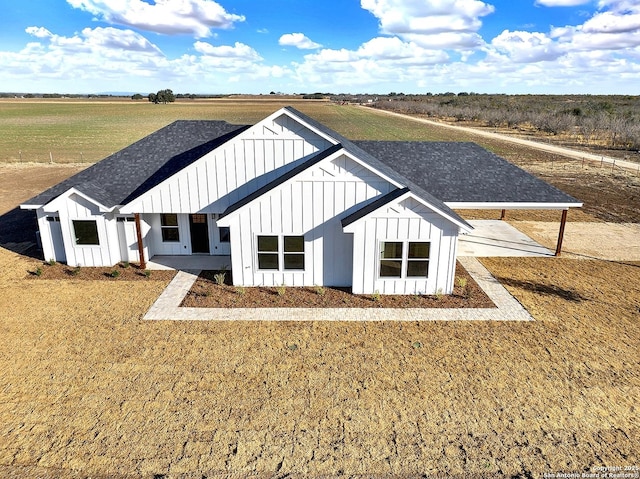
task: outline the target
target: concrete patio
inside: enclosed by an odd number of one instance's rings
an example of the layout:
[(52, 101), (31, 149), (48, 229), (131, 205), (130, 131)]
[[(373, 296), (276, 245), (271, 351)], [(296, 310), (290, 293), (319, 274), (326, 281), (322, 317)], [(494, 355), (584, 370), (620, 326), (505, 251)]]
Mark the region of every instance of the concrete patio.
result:
[(554, 252), (541, 245), (505, 221), (497, 220), (471, 220), (467, 222), (475, 228), (471, 233), (459, 236), (458, 247), (458, 256), (483, 257), (545, 257), (554, 256)]

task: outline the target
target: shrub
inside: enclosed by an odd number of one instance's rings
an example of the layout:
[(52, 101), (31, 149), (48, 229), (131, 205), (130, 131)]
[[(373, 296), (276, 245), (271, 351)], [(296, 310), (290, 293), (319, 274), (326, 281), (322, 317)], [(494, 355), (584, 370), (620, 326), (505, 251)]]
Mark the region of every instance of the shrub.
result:
[(240, 295), (244, 295), (246, 293), (246, 289), (244, 287), (240, 286), (238, 287), (236, 287), (235, 292)]
[(43, 271), (41, 267), (37, 267), (36, 272), (35, 270), (35, 275), (39, 277), (40, 276), (42, 275)]
[(375, 302), (380, 302), (381, 300), (381, 295), (379, 291), (377, 289), (372, 295), (372, 300)]
[(284, 283), (283, 283), (276, 289), (278, 296), (284, 296), (286, 292), (286, 288)]
[(52, 258), (53, 259), (51, 259), (46, 263), (50, 266), (54, 266), (56, 264), (56, 260)]
[(225, 282), (226, 274), (225, 272), (221, 272), (214, 275), (214, 281), (216, 285), (223, 285)]
[(80, 273), (81, 269), (81, 268), (78, 264), (72, 271), (71, 269), (71, 274), (72, 276), (76, 276)]
[(151, 276), (151, 272), (152, 274), (151, 270), (147, 270), (149, 269), (145, 270), (144, 269), (144, 274), (146, 278), (150, 278)]
[(116, 278), (120, 276), (120, 271), (119, 271), (115, 269), (113, 270), (112, 270), (110, 275), (111, 275), (112, 278)]
[(320, 296), (324, 296), (326, 291), (324, 287), (320, 286), (316, 286), (315, 289), (316, 294), (317, 294)]
[(130, 263), (127, 261), (122, 263), (122, 267), (125, 268), (125, 269), (130, 267)]

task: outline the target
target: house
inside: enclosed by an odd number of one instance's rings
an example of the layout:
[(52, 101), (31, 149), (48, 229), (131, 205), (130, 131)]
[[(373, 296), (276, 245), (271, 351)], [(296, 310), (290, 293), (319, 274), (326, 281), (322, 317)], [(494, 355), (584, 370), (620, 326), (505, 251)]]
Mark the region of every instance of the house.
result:
[(351, 287), (354, 293), (402, 294), (448, 292), (453, 291), (458, 235), (473, 229), (452, 208), (547, 208), (563, 210), (563, 222), (568, 208), (582, 206), (578, 201), (473, 143), (350, 141), (297, 110), (287, 106), (252, 126), (233, 125), (219, 121), (176, 121), (29, 200), (20, 207), (36, 211), (44, 258), (81, 266), (111, 266), (121, 261), (144, 262), (157, 255), (229, 255), (233, 284), (245, 286), (272, 285), (311, 286), (315, 285)]

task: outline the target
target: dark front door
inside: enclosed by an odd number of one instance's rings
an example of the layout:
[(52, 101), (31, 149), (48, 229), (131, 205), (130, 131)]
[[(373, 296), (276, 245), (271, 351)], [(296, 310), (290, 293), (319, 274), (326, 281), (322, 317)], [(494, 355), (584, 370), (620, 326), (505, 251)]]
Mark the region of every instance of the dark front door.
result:
[(193, 253), (210, 253), (207, 217), (206, 214), (190, 214), (189, 216), (192, 252)]

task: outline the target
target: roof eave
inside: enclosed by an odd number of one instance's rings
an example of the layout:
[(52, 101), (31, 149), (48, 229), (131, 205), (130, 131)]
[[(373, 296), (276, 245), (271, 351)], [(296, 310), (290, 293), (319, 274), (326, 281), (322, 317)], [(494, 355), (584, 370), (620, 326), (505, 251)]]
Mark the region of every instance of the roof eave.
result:
[(528, 209), (533, 210), (537, 209), (556, 210), (562, 210), (572, 208), (579, 208), (583, 206), (582, 202), (569, 203), (559, 202), (556, 203), (552, 202), (548, 203), (540, 202), (445, 202), (443, 203), (450, 208), (459, 210), (470, 209), (506, 209), (510, 210), (523, 209)]

